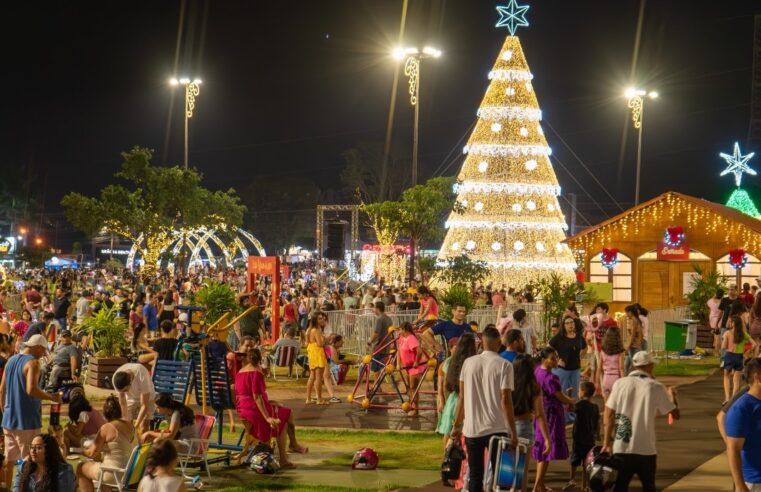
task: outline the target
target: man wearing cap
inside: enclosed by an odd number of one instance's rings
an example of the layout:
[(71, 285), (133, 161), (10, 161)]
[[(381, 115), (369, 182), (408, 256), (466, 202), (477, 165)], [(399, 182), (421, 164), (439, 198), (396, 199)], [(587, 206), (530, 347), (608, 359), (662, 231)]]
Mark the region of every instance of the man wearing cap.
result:
[(656, 381), (653, 376), (654, 362), (651, 354), (645, 351), (639, 351), (632, 358), (634, 370), (627, 376), (616, 381), (605, 405), (604, 422), (603, 451), (613, 453), (618, 474), (614, 490), (618, 492), (627, 491), (634, 474), (638, 475), (644, 492), (655, 492), (656, 452), (655, 418), (659, 415), (670, 415), (675, 419), (679, 419), (680, 415), (676, 402), (675, 391)]
[(76, 374), (80, 364), (81, 355), (78, 349), (72, 342), (71, 332), (68, 330), (63, 330), (60, 334), (60, 343), (53, 354), (52, 363), (52, 367), (48, 381), (48, 389), (55, 389), (57, 386), (62, 373), (66, 370), (70, 370), (70, 378), (76, 382), (77, 378)]
[(147, 369), (140, 363), (126, 363), (117, 369), (112, 380), (114, 389), (118, 392), (119, 401), (124, 415), (132, 420), (136, 420), (135, 428), (141, 431), (147, 430), (149, 422), (154, 412), (155, 388)]
[(9, 490), (14, 474), (14, 466), (17, 460), (26, 458), (29, 454), (31, 441), (41, 431), (42, 423), (41, 400), (48, 400), (61, 403), (61, 396), (57, 393), (49, 394), (38, 387), (40, 371), (39, 359), (47, 353), (48, 343), (44, 336), (36, 334), (23, 343), (21, 352), (11, 357), (5, 365), (3, 378), (0, 384), (0, 403), (3, 409), (2, 423), (5, 449), (5, 485)]

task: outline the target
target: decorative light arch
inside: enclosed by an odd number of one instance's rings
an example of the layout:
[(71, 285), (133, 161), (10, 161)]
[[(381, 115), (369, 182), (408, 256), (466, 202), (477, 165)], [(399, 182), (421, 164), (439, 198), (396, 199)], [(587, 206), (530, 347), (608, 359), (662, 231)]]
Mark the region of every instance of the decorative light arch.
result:
[[(260, 256), (266, 256), (266, 252), (260, 241), (247, 231), (237, 228), (229, 230), (212, 229), (201, 227), (192, 230), (184, 231), (176, 230), (172, 232), (172, 242), (161, 251), (162, 254), (170, 250), (173, 255), (177, 255), (185, 244), (191, 251), (189, 266), (199, 265), (207, 261), (211, 266), (216, 267), (222, 259), (225, 265), (230, 266), (236, 261), (243, 261), (254, 252)], [(139, 246), (144, 242), (142, 233), (138, 238), (137, 243), (133, 244), (126, 261), (126, 266), (131, 269), (135, 269), (139, 264)], [(228, 239), (227, 245), (223, 239)]]

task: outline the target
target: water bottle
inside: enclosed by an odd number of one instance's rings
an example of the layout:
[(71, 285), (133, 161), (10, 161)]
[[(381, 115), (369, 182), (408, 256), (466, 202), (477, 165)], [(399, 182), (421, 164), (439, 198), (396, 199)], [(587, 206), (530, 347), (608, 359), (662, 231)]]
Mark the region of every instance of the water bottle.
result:
[(52, 427), (56, 427), (60, 426), (61, 403), (53, 401), (50, 407), (50, 414), (49, 425)]

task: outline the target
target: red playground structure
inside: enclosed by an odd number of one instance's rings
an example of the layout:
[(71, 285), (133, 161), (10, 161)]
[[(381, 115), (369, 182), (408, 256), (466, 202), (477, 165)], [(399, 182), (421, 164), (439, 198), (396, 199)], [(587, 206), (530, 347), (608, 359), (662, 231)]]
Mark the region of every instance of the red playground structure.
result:
[[(397, 327), (391, 326), (381, 342), (376, 347), (371, 354), (365, 355), (361, 361), (358, 377), (351, 394), (347, 398), (347, 402), (360, 406), (366, 410), (371, 408), (390, 409), (397, 409), (407, 412), (411, 410), (411, 401), (417, 401), (419, 396), (426, 395), (434, 395), (434, 401), (426, 405), (419, 402), (416, 409), (420, 411), (431, 410), (436, 410), (435, 397), (436, 391), (423, 391), (422, 386), (426, 381), (426, 377), (431, 370), (435, 371), (437, 366), (437, 358), (423, 350), (426, 361), (410, 367), (403, 367), (398, 353), (399, 336)], [(411, 388), (409, 375), (406, 370), (425, 364), (425, 370), (420, 376), (419, 382), (415, 388)], [(391, 385), (393, 391), (381, 391), (382, 385), (386, 382)], [(391, 401), (377, 402), (378, 397), (390, 397)], [(372, 368), (373, 362), (379, 370), (374, 374)], [(414, 390), (410, 396), (410, 389)], [(416, 332), (420, 331), (419, 327)]]

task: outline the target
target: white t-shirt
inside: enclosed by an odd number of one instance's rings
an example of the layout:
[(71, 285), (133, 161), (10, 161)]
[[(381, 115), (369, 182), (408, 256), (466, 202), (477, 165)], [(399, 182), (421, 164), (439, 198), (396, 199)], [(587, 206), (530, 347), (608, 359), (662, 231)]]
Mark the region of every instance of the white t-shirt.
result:
[(523, 326), (519, 328), (523, 335), (525, 343), (525, 353), (530, 355), (534, 354), (533, 339), (535, 336), (534, 330), (529, 326)]
[(88, 309), (91, 301), (84, 297), (80, 297), (76, 303), (76, 313), (77, 321), (80, 323), (86, 318)]
[(656, 444), (655, 417), (659, 415), (664, 415), (676, 408), (669, 398), (665, 386), (642, 371), (634, 370), (629, 376), (618, 379), (614, 384), (610, 395), (605, 406), (616, 413), (616, 426), (613, 445), (613, 453), (620, 453), (646, 455), (657, 455)]
[(502, 390), (513, 390), (514, 386), (513, 367), (511, 363), (499, 356), (496, 352), (486, 351), (480, 354), (466, 359), (463, 364), (459, 380), (463, 382), (464, 400), (464, 418), (463, 433), (468, 439), (498, 433), (509, 433), (510, 430), (502, 408)]
[(149, 475), (142, 478), (139, 485), (144, 492), (177, 492), (180, 488), (183, 482), (182, 477), (176, 476), (166, 476), (153, 478)]
[(131, 407), (135, 405), (139, 405), (141, 394), (149, 394), (149, 402), (152, 403), (155, 398), (155, 389), (150, 376), (147, 370), (142, 364), (136, 363), (128, 363), (121, 366), (114, 374), (115, 375), (121, 372), (128, 372), (134, 375), (129, 390), (125, 393), (128, 405)]

